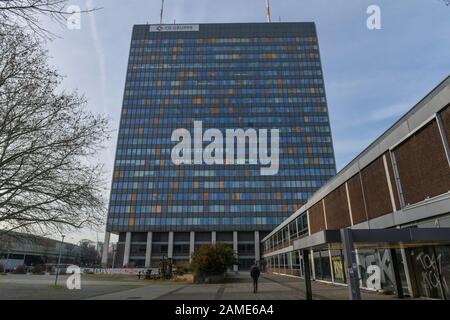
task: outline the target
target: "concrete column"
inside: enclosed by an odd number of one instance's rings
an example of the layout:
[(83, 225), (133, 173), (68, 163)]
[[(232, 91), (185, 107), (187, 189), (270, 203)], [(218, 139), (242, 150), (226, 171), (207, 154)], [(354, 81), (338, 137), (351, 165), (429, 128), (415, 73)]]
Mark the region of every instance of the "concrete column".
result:
[(387, 162), (386, 155), (383, 155), (383, 161), (385, 172), (385, 176), (386, 176), (389, 193), (390, 195), (391, 205), (393, 209), (393, 212), (397, 211), (394, 195), (393, 190), (392, 184), (391, 183), (389, 171)]
[(190, 242), (189, 257), (190, 262), (192, 259), (192, 254), (194, 253), (195, 247), (195, 232), (191, 231), (190, 234)]
[(124, 251), (123, 265), (125, 266), (128, 265), (129, 261), (130, 254), (131, 240), (131, 232), (127, 232), (126, 235), (126, 237)]
[(259, 262), (261, 258), (260, 255), (260, 242), (259, 231), (255, 231), (255, 236), (254, 234), (255, 242), (255, 261)]
[[(237, 231), (233, 231), (233, 250), (235, 251), (237, 258), (238, 256), (238, 235)], [(238, 272), (238, 265), (234, 265), (233, 268), (234, 271), (237, 272)]]
[(437, 114), (436, 115), (436, 119), (438, 127), (443, 145), (445, 152), (449, 164), (450, 166), (450, 151), (449, 142), (447, 139), (447, 137), (444, 130), (444, 124), (440, 113), (439, 113)]
[(110, 238), (110, 233), (106, 231), (105, 235), (103, 247), (102, 254), (102, 258), (101, 263), (103, 267), (107, 268), (108, 258), (108, 253)]
[(168, 243), (168, 258), (172, 258), (173, 256), (173, 246), (174, 238), (174, 234), (173, 232), (169, 232)]
[(350, 300), (361, 300), (361, 296), (360, 291), (358, 275), (358, 267), (356, 262), (352, 231), (348, 228), (344, 228), (346, 229), (341, 229), (341, 237), (343, 244), (344, 260), (345, 258), (346, 266), (347, 282), (349, 290), (349, 296)]
[(212, 231), (212, 236), (211, 240), (212, 244), (216, 244), (216, 231)]
[(308, 256), (310, 260), (309, 262), (311, 267), (310, 269), (311, 275), (314, 280), (316, 279), (315, 271), (314, 256), (314, 252), (311, 248), (310, 253)]
[(151, 266), (151, 260), (152, 242), (152, 232), (148, 232), (147, 235), (146, 251), (145, 260), (145, 267), (148, 268)]

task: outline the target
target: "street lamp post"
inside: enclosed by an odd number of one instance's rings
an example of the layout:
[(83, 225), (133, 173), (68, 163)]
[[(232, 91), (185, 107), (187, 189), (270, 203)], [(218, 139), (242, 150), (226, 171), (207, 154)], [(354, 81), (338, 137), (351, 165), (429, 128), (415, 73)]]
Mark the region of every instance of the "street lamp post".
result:
[(61, 259), (62, 249), (64, 242), (65, 235), (62, 235), (62, 241), (60, 245), (59, 255), (58, 260), (56, 273), (55, 282), (55, 287), (57, 284), (59, 273), (60, 263)]

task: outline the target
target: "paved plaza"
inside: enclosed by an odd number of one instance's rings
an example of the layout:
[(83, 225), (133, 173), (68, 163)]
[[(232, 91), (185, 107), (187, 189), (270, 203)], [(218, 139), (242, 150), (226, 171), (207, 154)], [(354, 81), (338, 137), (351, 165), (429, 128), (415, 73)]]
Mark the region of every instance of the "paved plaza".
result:
[[(299, 278), (268, 274), (263, 274), (260, 280), (258, 294), (253, 294), (252, 289), (252, 283), (248, 271), (237, 274), (229, 274), (226, 283), (220, 284), (191, 284), (182, 282), (166, 281), (138, 280), (136, 276), (123, 276), (117, 277), (82, 275), (81, 290), (70, 290), (65, 287), (67, 276), (61, 276), (56, 287), (54, 285), (54, 276), (47, 275), (43, 276), (33, 275), (7, 275), (0, 276), (0, 299), (39, 299), (50, 300), (69, 299), (73, 300), (88, 299), (103, 300), (107, 299), (118, 300), (305, 300), (304, 282)], [(348, 287), (317, 282), (312, 282), (313, 300), (348, 300)], [(362, 300), (398, 299), (394, 296), (362, 291)]]

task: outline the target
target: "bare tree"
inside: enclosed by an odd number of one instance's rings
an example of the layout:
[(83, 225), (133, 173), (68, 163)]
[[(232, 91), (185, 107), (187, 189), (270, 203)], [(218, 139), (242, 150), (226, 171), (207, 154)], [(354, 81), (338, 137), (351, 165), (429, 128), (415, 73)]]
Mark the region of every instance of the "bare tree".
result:
[[(26, 26), (35, 33), (44, 38), (50, 38), (54, 36), (49, 30), (44, 27), (41, 21), (41, 17), (46, 17), (55, 22), (62, 24), (66, 23), (67, 19), (72, 13), (72, 12), (67, 11), (68, 0), (0, 0), (0, 25), (5, 26), (24, 25)], [(100, 8), (92, 8), (85, 10), (80, 10), (80, 13), (85, 13), (94, 11)]]
[(59, 232), (91, 226), (100, 225), (105, 214), (105, 201), (103, 197), (103, 172), (95, 157), (109, 136), (106, 117), (96, 116), (86, 110), (86, 101), (76, 93), (59, 92), (58, 87), (61, 81), (61, 76), (47, 65), (48, 59), (47, 52), (42, 49), (42, 43), (37, 39), (28, 35), (18, 27), (0, 27), (0, 229), (9, 231), (13, 230), (37, 233)]

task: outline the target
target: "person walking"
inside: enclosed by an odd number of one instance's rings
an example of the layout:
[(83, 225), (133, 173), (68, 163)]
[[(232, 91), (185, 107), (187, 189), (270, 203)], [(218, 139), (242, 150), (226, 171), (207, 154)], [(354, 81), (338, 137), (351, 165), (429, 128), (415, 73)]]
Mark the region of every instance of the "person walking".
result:
[(258, 287), (258, 281), (260, 274), (260, 270), (256, 263), (251, 267), (250, 276), (252, 277), (253, 281), (253, 292), (256, 293), (257, 293)]

